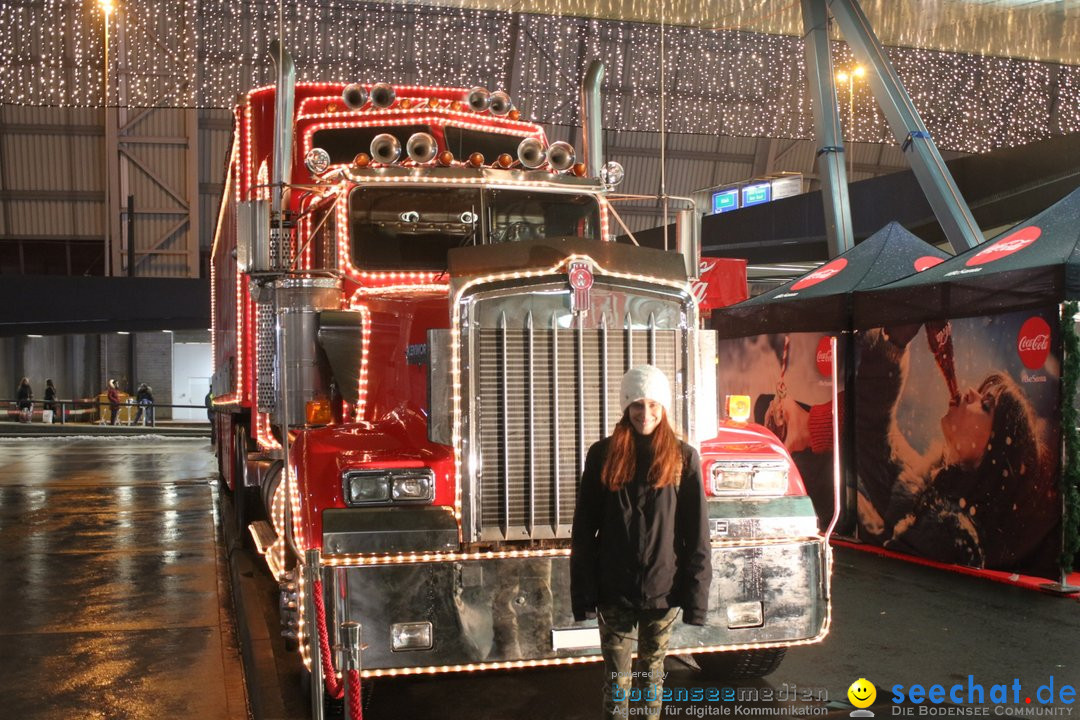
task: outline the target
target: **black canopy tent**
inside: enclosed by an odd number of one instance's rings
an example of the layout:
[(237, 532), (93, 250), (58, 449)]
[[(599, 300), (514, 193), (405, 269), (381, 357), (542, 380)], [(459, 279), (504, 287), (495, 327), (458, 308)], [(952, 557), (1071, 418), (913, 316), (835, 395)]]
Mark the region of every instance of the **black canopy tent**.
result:
[[(1063, 487), (1072, 487), (1068, 467), (1060, 465), (1062, 433), (1068, 429), (1062, 413), (1069, 395), (1049, 357), (1064, 365), (1077, 361), (1063, 355), (1057, 308), (1061, 303), (1080, 299), (1080, 190), (1076, 190), (1058, 202), (993, 239), (925, 271), (878, 288), (854, 293), (854, 320), (861, 339), (857, 385), (874, 388), (855, 404), (861, 470), (881, 466), (875, 459), (860, 457), (869, 439), (880, 429), (863, 425), (862, 416), (882, 418), (881, 403), (896, 402), (891, 417), (900, 417), (900, 402), (882, 399), (881, 385), (894, 372), (881, 362), (887, 344), (875, 339), (873, 328), (893, 328), (903, 337), (909, 329), (924, 323), (932, 357), (917, 376), (913, 353), (928, 353), (923, 342), (908, 343), (909, 381), (921, 389), (922, 410), (913, 401), (904, 412), (910, 424), (928, 427), (951, 422), (953, 406), (964, 407), (966, 394), (930, 411), (927, 398), (943, 395), (936, 375), (939, 368), (961, 394), (971, 381), (980, 396), (989, 377), (1007, 378), (994, 381), (1026, 398), (1017, 417), (1030, 415), (1034, 447), (1042, 436), (1049, 469), (1041, 473), (1042, 461), (1020, 466), (1014, 481), (1008, 481), (1007, 465), (990, 457), (996, 435), (992, 434), (984, 456), (969, 474), (975, 481), (961, 493), (958, 482), (944, 485), (937, 479), (958, 471), (949, 466), (924, 481), (941, 500), (933, 516), (923, 514), (891, 532), (895, 548), (950, 562), (967, 561), (932, 556), (956, 541), (933, 519), (970, 515), (978, 527), (977, 543), (987, 567), (1055, 577), (1062, 538), (1060, 520), (1066, 518), (1064, 566), (1068, 566), (1077, 544), (1073, 510), (1061, 514), (1062, 499), (1057, 493), (1062, 471), (1067, 475)], [(1026, 442), (1009, 442), (1025, 435), (1014, 428), (1003, 434), (1006, 446), (1022, 447)], [(917, 533), (921, 525), (927, 533), (937, 533), (946, 539), (934, 543)], [(955, 494), (963, 503), (948, 515)], [(1066, 494), (1065, 505), (1076, 504)], [(975, 488), (985, 493), (980, 502)]]
[(923, 322), (940, 318), (962, 318), (1042, 307), (1080, 298), (1080, 192), (1079, 188), (1044, 211), (995, 238), (932, 268), (876, 289), (855, 293), (855, 326), (861, 328)]
[[(764, 336), (777, 353), (781, 367), (781, 378), (787, 392), (815, 417), (819, 411), (802, 401), (821, 394), (818, 385), (822, 366), (811, 372), (788, 371), (788, 342), (804, 334), (842, 335), (837, 349), (846, 375), (853, 366), (850, 355), (853, 348), (847, 339), (852, 329), (852, 295), (857, 290), (885, 284), (941, 262), (949, 256), (910, 233), (897, 223), (892, 222), (829, 263), (774, 290), (739, 304), (715, 310), (712, 315), (712, 327), (718, 331), (726, 361), (741, 364), (761, 346), (748, 340)], [(818, 442), (806, 448), (777, 428), (793, 457), (819, 516), (819, 525), (825, 529), (834, 514), (832, 444)], [(853, 529), (854, 476), (845, 483), (850, 486), (843, 499), (838, 530), (843, 533)], [(758, 396), (754, 413), (755, 419), (769, 426), (769, 408), (778, 395), (765, 393)], [(841, 463), (847, 476), (850, 466), (851, 434), (846, 422), (842, 422)], [(796, 352), (793, 344), (791, 362), (804, 369), (818, 360)], [(850, 396), (843, 392), (841, 417), (851, 417)], [(849, 378), (842, 377), (837, 392), (849, 386)], [(832, 406), (830, 401), (825, 417), (832, 416)], [(799, 384), (809, 382), (813, 387)]]
[(892, 221), (865, 240), (827, 264), (774, 290), (738, 304), (715, 310), (712, 315), (712, 326), (722, 338), (743, 337), (761, 334), (799, 332), (843, 332), (852, 328), (852, 293), (890, 283), (949, 257), (946, 253), (923, 241)]

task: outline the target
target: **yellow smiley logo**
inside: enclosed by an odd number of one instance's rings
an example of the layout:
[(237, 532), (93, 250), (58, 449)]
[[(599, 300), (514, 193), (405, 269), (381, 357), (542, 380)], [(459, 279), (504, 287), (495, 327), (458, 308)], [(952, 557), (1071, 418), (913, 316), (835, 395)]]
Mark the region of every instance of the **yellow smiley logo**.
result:
[(869, 681), (864, 678), (858, 678), (848, 689), (847, 695), (852, 705), (858, 708), (866, 708), (873, 704), (876, 698), (876, 687)]

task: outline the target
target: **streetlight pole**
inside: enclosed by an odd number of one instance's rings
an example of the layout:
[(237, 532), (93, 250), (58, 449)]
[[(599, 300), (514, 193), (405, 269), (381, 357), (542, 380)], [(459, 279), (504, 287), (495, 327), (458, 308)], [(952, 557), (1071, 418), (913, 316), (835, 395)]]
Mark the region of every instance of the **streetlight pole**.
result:
[(104, 167), (104, 256), (104, 273), (107, 277), (112, 274), (111, 263), (112, 252), (111, 231), (111, 190), (108, 133), (110, 119), (108, 107), (109, 103), (109, 47), (110, 43), (109, 32), (109, 21), (114, 8), (112, 0), (99, 0), (99, 4), (104, 16), (104, 43), (102, 108), (103, 112), (103, 127), (105, 131), (106, 147)]
[(854, 168), (853, 145), (854, 126), (853, 122), (854, 114), (854, 82), (856, 77), (861, 78), (865, 75), (865, 69), (860, 65), (856, 65), (851, 72), (841, 71), (837, 72), (836, 79), (841, 83), (846, 82), (848, 85), (849, 94), (848, 131), (848, 139), (845, 150), (848, 156), (849, 164), (848, 181), (851, 182)]

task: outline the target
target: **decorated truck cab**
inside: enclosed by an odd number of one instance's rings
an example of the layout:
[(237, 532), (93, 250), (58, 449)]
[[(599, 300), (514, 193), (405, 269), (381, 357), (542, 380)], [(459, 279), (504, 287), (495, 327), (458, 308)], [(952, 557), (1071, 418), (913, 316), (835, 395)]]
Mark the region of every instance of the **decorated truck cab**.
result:
[[(580, 163), (568, 143), (548, 143), (542, 126), (521, 120), (507, 95), (484, 90), (359, 84), (296, 84), (283, 50), (278, 84), (250, 91), (235, 110), (236, 128), (212, 257), (214, 372), (212, 393), (219, 467), (242, 529), (249, 533), (280, 583), (283, 632), (295, 641), (315, 679), (315, 694), (341, 695), (341, 678), (361, 678), (580, 663), (600, 660), (597, 625), (573, 621), (569, 590), (569, 540), (579, 478), (588, 446), (609, 433), (619, 416), (618, 383), (627, 368), (649, 361), (673, 379), (675, 426), (701, 453), (712, 530), (713, 578), (708, 625), (679, 627), (672, 639), (672, 654), (693, 654), (702, 669), (747, 677), (773, 670), (789, 645), (819, 641), (828, 628), (828, 550), (797, 472), (781, 443), (768, 431), (737, 416), (718, 421), (715, 338), (701, 326), (690, 281), (699, 261), (692, 241), (679, 254), (614, 241), (609, 193), (621, 169), (599, 164), (599, 132), (585, 138), (594, 159)], [(598, 84), (585, 91), (585, 107), (595, 113)]]

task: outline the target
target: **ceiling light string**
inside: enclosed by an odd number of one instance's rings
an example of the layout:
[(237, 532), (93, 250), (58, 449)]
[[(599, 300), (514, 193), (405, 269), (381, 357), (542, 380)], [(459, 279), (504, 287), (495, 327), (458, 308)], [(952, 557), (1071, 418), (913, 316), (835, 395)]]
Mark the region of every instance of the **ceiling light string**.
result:
[[(577, 81), (585, 48), (608, 65), (604, 99), (604, 127), (613, 132), (655, 132), (658, 126), (659, 40), (656, 25), (568, 16), (545, 16), (410, 4), (406, 18), (400, 5), (363, 1), (299, 0), (285, 7), (279, 22), (279, 2), (164, 0), (127, 1), (129, 107), (230, 107), (239, 93), (273, 81), (273, 64), (266, 59), (266, 47), (283, 25), (290, 49), (295, 49), (300, 81), (406, 80), (414, 75), (425, 84), (491, 87), (505, 84), (509, 48), (515, 46), (520, 78), (513, 100), (534, 119), (549, 125), (577, 126)], [(664, 12), (664, 63), (680, 69), (678, 85), (665, 82), (664, 132), (749, 137), (806, 138), (813, 134), (800, 37), (746, 31), (714, 30), (671, 24), (674, 12)], [(941, 149), (980, 153), (1080, 131), (1080, 66), (891, 46), (887, 53)], [(102, 89), (102, 17), (74, 0), (0, 1), (0, 102), (14, 105), (99, 107)], [(869, 92), (857, 92), (852, 142), (876, 142), (891, 135)], [(851, 55), (846, 44), (832, 45), (838, 67)], [(195, 12), (196, 37), (191, 38), (184, 16)], [(199, 86), (193, 89), (188, 69), (199, 64)], [(417, 21), (403, 43), (402, 21)], [(559, 0), (559, 12), (579, 7)], [(494, 40), (478, 51), (478, 37)], [(757, 2), (747, 12), (764, 13)], [(362, 33), (344, 32), (344, 28), (365, 28)], [(518, 43), (504, 40), (516, 31)]]

